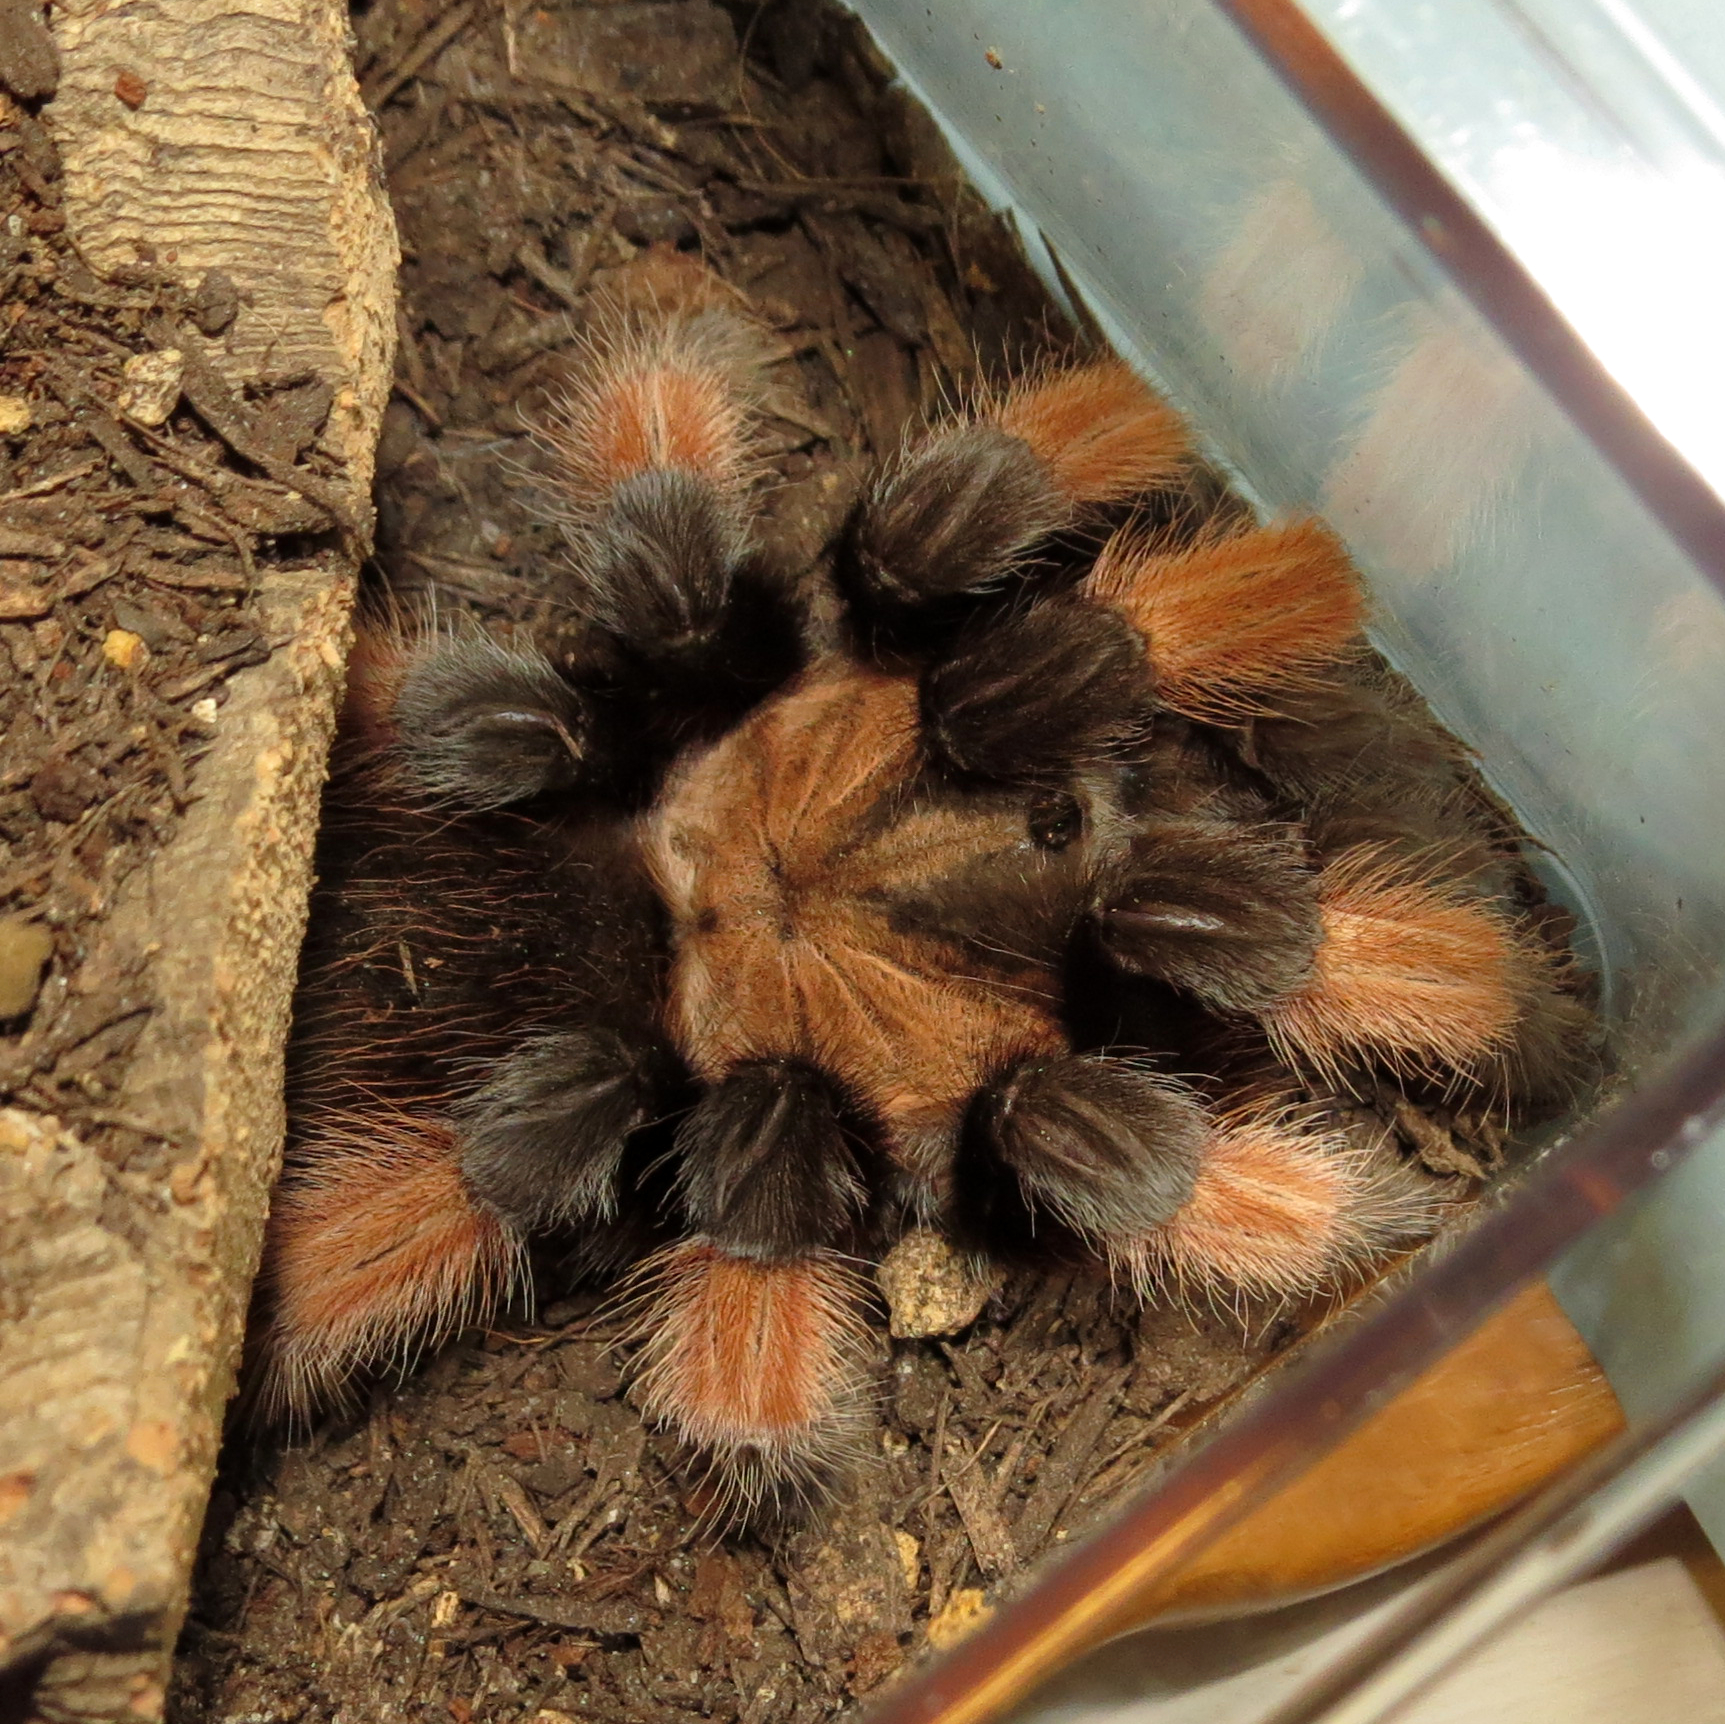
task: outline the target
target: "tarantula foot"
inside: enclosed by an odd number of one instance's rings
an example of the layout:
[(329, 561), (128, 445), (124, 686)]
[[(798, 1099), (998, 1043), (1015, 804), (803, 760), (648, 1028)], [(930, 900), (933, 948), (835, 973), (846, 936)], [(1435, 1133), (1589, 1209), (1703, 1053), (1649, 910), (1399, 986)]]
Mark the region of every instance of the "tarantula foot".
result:
[(589, 728), (582, 698), (542, 653), (508, 648), (480, 633), (437, 638), (421, 646), (409, 662), (394, 703), (395, 752), (420, 790), (476, 808), (498, 807), (575, 785), (581, 779), (588, 749)]
[(933, 757), (961, 773), (1000, 780), (1064, 779), (1081, 768), (1130, 754), (1149, 737), (1154, 701), (1142, 640), (1117, 612), (1078, 601), (1057, 601), (993, 622), (924, 674), (921, 686), (922, 731)]
[[(1134, 1237), (1168, 1219), (1190, 1200), (1210, 1122), (1193, 1092), (1130, 1061), (1099, 1055), (1067, 1055), (1025, 1060), (978, 1094), (972, 1120), (986, 1162), (1011, 1172), (1023, 1205), (1031, 1214), (1044, 1209), (1078, 1235), (1101, 1241)], [(975, 1170), (973, 1202), (986, 1213), (999, 1208), (998, 1177), (985, 1165)]]
[(855, 1447), (866, 1410), (869, 1360), (873, 1342), (862, 1312), (863, 1288), (831, 1253), (815, 1252), (776, 1262), (727, 1252), (705, 1238), (694, 1238), (670, 1246), (642, 1265), (635, 1282), (633, 1336), (644, 1343), (634, 1363), (645, 1416), (670, 1428), (704, 1456), (731, 1508), (751, 1511), (767, 1498), (784, 1494), (816, 1496)]
[(843, 1103), (830, 1081), (811, 1064), (785, 1058), (741, 1063), (699, 1101), (678, 1130), (679, 1190), (692, 1225), (728, 1251), (767, 1258), (789, 1258), (838, 1240), (862, 1214), (868, 1192), (842, 1116)]
[(464, 1145), (461, 1168), (471, 1189), (524, 1232), (586, 1218), (608, 1220), (616, 1214), (622, 1158), (630, 1135), (653, 1119), (681, 1076), (676, 1059), (653, 1039), (630, 1039), (608, 1028), (592, 1027), (529, 1040), (498, 1063), (482, 1086), (454, 1109)]
[(1296, 990), (1310, 978), (1320, 937), (1317, 878), (1304, 864), (1302, 851), (1294, 840), (1263, 832), (1248, 833), (1194, 822), (1162, 825), (1137, 837), (1127, 858), (1099, 895), (1094, 915), (1101, 944), (1113, 963), (1128, 972), (1151, 976), (1187, 991), (1218, 1011), (1255, 1012)]

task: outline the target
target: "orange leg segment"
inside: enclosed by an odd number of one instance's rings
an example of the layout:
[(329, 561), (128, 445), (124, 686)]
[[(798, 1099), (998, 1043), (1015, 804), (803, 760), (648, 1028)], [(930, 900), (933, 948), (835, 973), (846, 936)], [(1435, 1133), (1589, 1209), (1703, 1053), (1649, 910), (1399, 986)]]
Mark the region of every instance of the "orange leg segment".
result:
[(269, 1314), (263, 1334), (263, 1399), (275, 1409), (299, 1418), (338, 1394), (351, 1375), (367, 1366), (404, 1359), (492, 1311), (523, 1275), (522, 1245), (499, 1218), (473, 1201), (461, 1176), (458, 1147), (449, 1128), (436, 1120), (402, 1118), (360, 1121), (311, 1139), (277, 1193), (268, 1228), (260, 1284)]
[(1317, 521), (1300, 521), (1198, 542), (1173, 550), (1129, 529), (1114, 535), (1085, 583), (1090, 596), (1119, 608), (1146, 638), (1162, 701), (1189, 716), (1228, 722), (1273, 709), (1275, 693), (1305, 686), (1356, 646), (1364, 617), (1364, 594), (1340, 539)]

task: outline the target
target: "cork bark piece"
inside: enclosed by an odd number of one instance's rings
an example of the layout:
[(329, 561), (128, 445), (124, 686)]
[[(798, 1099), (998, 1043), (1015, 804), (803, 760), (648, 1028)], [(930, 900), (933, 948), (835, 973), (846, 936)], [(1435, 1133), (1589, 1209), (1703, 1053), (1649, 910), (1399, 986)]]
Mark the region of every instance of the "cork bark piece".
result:
[(92, 267), (108, 274), (146, 263), (169, 269), (201, 290), (199, 312), (212, 361), (230, 383), (311, 373), (335, 389), (322, 446), (346, 462), (353, 497), (368, 499), (377, 431), (390, 385), (398, 248), (376, 158), (376, 137), (349, 68), (346, 9), (322, 0), (69, 0), (53, 9), (61, 82), (47, 115), (65, 166), (67, 218), (73, 238)]
[[(123, 880), (93, 931), (78, 975), (125, 979), (148, 1014), (105, 1111), (156, 1148), (128, 1162), (76, 1120), (18, 1105), (0, 1108), (0, 1715), (48, 1721), (158, 1718), (236, 1368), (267, 1200), (283, 1138), (282, 1063), (321, 789), (342, 678), (377, 435), (391, 380), (397, 247), (371, 127), (349, 69), (346, 11), (331, 0), (68, 0), (50, 18), (61, 68), (57, 95), (41, 111), (59, 153), (65, 234), (94, 272), (116, 283), (173, 278), (190, 289), (184, 397), (273, 496), (295, 489), (344, 525), (305, 556), (251, 555), (238, 540), (263, 660), (232, 675), (205, 708), (215, 737), (191, 774), (188, 802), (163, 847)], [(258, 383), (331, 394), (315, 462), (296, 468), (294, 450), (244, 446), (251, 419), (216, 421)], [(102, 421), (135, 486), (161, 483), (161, 472)], [(147, 649), (120, 628), (117, 667)], [(208, 526), (210, 505), (186, 490), (190, 518)], [(149, 444), (187, 469), (187, 444)]]
[(126, 1178), (57, 1121), (16, 1108), (0, 1113), (0, 1671), (30, 1685), (39, 1717), (76, 1720), (155, 1717), (201, 1525), (283, 1126), (281, 1065), (321, 781), (338, 695), (352, 591), (349, 575), (328, 561), (299, 575), (272, 578), (262, 606), (273, 635), (292, 643), (232, 682), (217, 744), (198, 769), (202, 791), (167, 849), (127, 882), (103, 930), (108, 962), (145, 974), (155, 1004), (116, 1106), (175, 1148), (164, 1188), (114, 1201)]

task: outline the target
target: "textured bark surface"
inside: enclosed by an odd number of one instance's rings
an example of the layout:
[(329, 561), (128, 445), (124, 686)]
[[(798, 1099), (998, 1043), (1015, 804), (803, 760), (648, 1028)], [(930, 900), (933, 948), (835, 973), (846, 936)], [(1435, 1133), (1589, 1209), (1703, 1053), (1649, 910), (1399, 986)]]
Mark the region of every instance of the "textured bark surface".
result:
[[(102, 965), (137, 978), (153, 1009), (113, 1109), (169, 1147), (165, 1173), (129, 1173), (51, 1117), (0, 1110), (0, 1716), (57, 1721), (158, 1717), (241, 1340), (246, 1304), (283, 1131), (281, 1065), (325, 759), (341, 682), (355, 577), (350, 545), (264, 576), (260, 597), (272, 657), (230, 681), (215, 743), (197, 767), (191, 804), (168, 846), (124, 884), (100, 932)], [(68, 233), (93, 267), (112, 276), (151, 263), (191, 285), (207, 356), (232, 387), (316, 375), (335, 395), (320, 446), (343, 461), (351, 514), (368, 519), (372, 458), (392, 366), (396, 238), (378, 173), (375, 136), (350, 73), (345, 9), (323, 1), (73, 0), (51, 16), (62, 68), (58, 96), (44, 111), (64, 160)]]
[(217, 745), (199, 767), (201, 792), (170, 847), (127, 884), (104, 931), (111, 962), (147, 974), (155, 1006), (117, 1105), (175, 1147), (165, 1190), (116, 1192), (127, 1179), (55, 1121), (12, 1108), (0, 1113), (0, 1662), (44, 1718), (152, 1717), (160, 1708), (163, 1669), (177, 1629), (234, 1368), (268, 1192), (283, 1135), (281, 1053), (308, 885), (311, 840), (340, 679), (351, 594), (349, 575), (330, 563), (272, 581), (265, 605), (273, 638), (292, 638), (269, 662), (234, 678)]
[(323, 444), (348, 463), (355, 500), (368, 498), (377, 429), (390, 384), (397, 247), (381, 180), (375, 133), (349, 68), (346, 8), (319, 0), (69, 0), (53, 13), (62, 76), (48, 116), (65, 165), (68, 216), (75, 240), (89, 262), (106, 273), (153, 261), (196, 283), (219, 271), (237, 294), (237, 313), (212, 344), (211, 357), (235, 386), (258, 376), (317, 372), (337, 390)]

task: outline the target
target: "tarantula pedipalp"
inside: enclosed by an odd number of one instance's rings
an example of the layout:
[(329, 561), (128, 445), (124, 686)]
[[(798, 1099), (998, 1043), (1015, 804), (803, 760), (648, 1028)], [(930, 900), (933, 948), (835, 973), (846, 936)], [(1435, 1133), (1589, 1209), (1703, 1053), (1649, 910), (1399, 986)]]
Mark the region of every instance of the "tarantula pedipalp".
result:
[(839, 548), (848, 630), (823, 636), (747, 548), (756, 351), (747, 327), (710, 313), (635, 330), (599, 354), (548, 434), (568, 486), (581, 643), (564, 661), (475, 634), (370, 637), (357, 660), (298, 1020), (294, 1144), (270, 1226), (260, 1341), (275, 1398), (295, 1409), (505, 1298), (537, 1234), (573, 1237), (588, 1267), (637, 1266), (643, 1404), (732, 1474), (767, 1483), (816, 1478), (866, 1401), (868, 1330), (855, 1269), (913, 1221), (940, 1227), (979, 1251), (1062, 1244), (1092, 1252), (1139, 1293), (1197, 1283), (1296, 1293), (1333, 1283), (1429, 1221), (1430, 1204), (1363, 1164), (1291, 1096), (1303, 1072), (1342, 1084), (1357, 1070), (1499, 1089), (1507, 1104), (1559, 1089), (1586, 1017), (1516, 911), (1514, 847), (1469, 799), (1460, 759), (1360, 656), (1361, 593), (1339, 542), (1317, 523), (1211, 526), (1158, 540), (1118, 514), (1184, 479), (1190, 458), (1180, 422), (1123, 367), (1110, 361), (1032, 377), (927, 436), (871, 481)]

